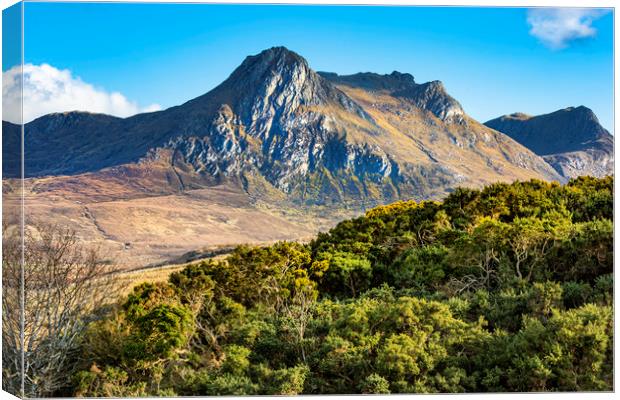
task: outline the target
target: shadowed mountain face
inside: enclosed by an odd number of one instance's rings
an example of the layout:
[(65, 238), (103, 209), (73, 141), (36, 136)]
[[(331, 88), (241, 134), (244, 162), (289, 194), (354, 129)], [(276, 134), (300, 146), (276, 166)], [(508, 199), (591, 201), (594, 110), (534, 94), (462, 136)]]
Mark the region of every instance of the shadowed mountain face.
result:
[[(49, 114), (25, 125), (25, 175), (31, 177), (70, 175), (51, 180), (47, 178), (36, 187), (41, 191), (61, 184), (65, 190), (87, 192), (94, 181), (122, 185), (141, 195), (175, 193), (222, 184), (236, 185), (255, 198), (285, 198), (301, 204), (336, 204), (351, 203), (363, 207), (403, 198), (434, 198), (446, 193), (456, 186), (478, 186), (491, 182), (535, 178), (561, 180), (560, 176), (539, 157), (506, 136), (482, 125), (467, 116), (458, 102), (448, 95), (440, 81), (417, 84), (411, 75), (395, 72), (389, 75), (365, 73), (348, 76), (314, 72), (302, 57), (282, 47), (275, 47), (249, 57), (219, 86), (207, 93), (182, 105), (158, 112), (142, 114), (123, 119), (105, 115), (76, 112)], [(19, 173), (10, 162), (5, 165), (5, 176), (17, 177)]]
[(21, 125), (17, 125), (6, 121), (2, 121), (2, 141), (3, 149), (2, 166), (4, 176), (19, 177), (21, 169), (21, 160), (20, 156), (21, 150)]
[(484, 124), (508, 135), (541, 156), (563, 176), (569, 178), (584, 175), (591, 175), (600, 177), (613, 174), (614, 152), (613, 136), (601, 126), (595, 114), (589, 109), (583, 106), (561, 109), (552, 113), (538, 116), (530, 116), (520, 113), (506, 115), (489, 121)]

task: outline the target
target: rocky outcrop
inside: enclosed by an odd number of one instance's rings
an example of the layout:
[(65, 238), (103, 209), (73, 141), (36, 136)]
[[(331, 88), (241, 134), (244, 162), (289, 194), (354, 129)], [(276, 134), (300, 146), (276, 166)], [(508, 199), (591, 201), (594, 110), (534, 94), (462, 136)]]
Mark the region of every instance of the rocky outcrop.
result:
[(433, 81), (421, 84), (417, 84), (411, 74), (394, 71), (388, 75), (381, 75), (373, 73), (361, 73), (342, 76), (334, 73), (324, 72), (319, 73), (324, 78), (336, 84), (359, 88), (372, 91), (384, 91), (393, 96), (409, 100), (414, 106), (420, 109), (429, 111), (445, 122), (464, 123), (465, 114), (460, 104), (446, 92), (444, 85), (439, 81)]
[(613, 175), (614, 171), (614, 157), (613, 150), (610, 151), (591, 148), (583, 151), (568, 152), (551, 155), (543, 156), (543, 159), (559, 172), (563, 176), (567, 178), (574, 178), (580, 176), (588, 175), (598, 177)]
[(460, 104), (455, 99), (448, 95), (442, 82), (438, 81), (432, 81), (427, 83), (415, 86), (415, 87), (395, 92), (394, 95), (398, 97), (403, 97), (412, 101), (417, 107), (431, 112), (445, 122), (460, 123), (465, 123), (465, 114)]
[(590, 175), (600, 177), (613, 174), (614, 156), (614, 145), (613, 136), (601, 126), (595, 114), (588, 107), (570, 107), (547, 114), (536, 116), (531, 116), (521, 113), (507, 115), (488, 121), (485, 125), (504, 133), (543, 157), (550, 164), (564, 177), (569, 178), (584, 175)]

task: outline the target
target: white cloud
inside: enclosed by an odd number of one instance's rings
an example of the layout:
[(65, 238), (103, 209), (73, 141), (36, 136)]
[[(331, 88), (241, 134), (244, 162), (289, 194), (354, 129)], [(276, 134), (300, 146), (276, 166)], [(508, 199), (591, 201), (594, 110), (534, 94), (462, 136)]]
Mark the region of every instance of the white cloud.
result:
[(561, 49), (567, 47), (571, 41), (594, 37), (597, 31), (592, 26), (593, 21), (599, 18), (608, 12), (607, 10), (597, 9), (571, 8), (539, 8), (528, 10), (528, 14), (527, 21), (530, 26), (530, 34), (540, 39), (543, 44), (552, 49)]
[[(38, 117), (49, 113), (71, 111), (75, 110), (109, 114), (121, 117), (126, 117), (142, 112), (156, 111), (161, 109), (160, 105), (154, 104), (142, 108), (135, 102), (129, 100), (122, 94), (118, 92), (108, 92), (83, 81), (78, 77), (74, 77), (70, 70), (60, 70), (48, 64), (34, 65), (25, 63), (23, 70), (24, 122), (28, 122)], [(20, 87), (21, 71), (20, 67), (16, 66), (2, 73), (2, 101), (3, 119), (11, 122), (20, 123)]]

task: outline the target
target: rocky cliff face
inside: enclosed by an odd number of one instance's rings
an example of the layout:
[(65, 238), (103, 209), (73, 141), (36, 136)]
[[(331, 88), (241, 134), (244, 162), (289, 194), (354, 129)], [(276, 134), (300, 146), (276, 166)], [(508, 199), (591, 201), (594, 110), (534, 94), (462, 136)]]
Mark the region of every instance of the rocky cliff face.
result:
[(406, 73), (402, 73), (395, 71), (390, 74), (383, 75), (371, 72), (359, 73), (351, 75), (339, 75), (336, 73), (319, 71), (318, 74), (332, 83), (357, 87), (371, 91), (380, 91), (384, 90), (392, 92), (408, 89), (418, 86), (416, 85), (413, 75)]
[[(346, 139), (346, 129), (339, 119), (341, 115), (353, 120), (353, 125), (357, 124), (380, 130), (370, 116), (355, 102), (312, 70), (302, 57), (279, 46), (247, 58), (231, 75), (227, 80), (211, 92), (181, 106), (185, 115), (200, 115), (214, 106), (220, 106), (207, 120), (191, 126), (165, 143), (163, 147), (173, 149), (176, 155), (174, 163), (183, 165), (183, 169), (215, 177), (219, 180), (238, 179), (249, 190), (251, 176), (260, 176), (276, 189), (305, 201), (308, 193), (317, 184), (324, 186), (320, 202), (344, 201), (348, 196), (346, 187), (355, 187), (353, 197), (364, 198), (367, 194), (363, 187), (356, 187), (356, 181), (372, 186), (393, 185), (398, 178), (398, 170), (387, 154), (376, 148), (348, 143)], [(192, 118), (193, 125), (198, 119)]]
[(363, 73), (341, 76), (335, 73), (323, 72), (318, 73), (329, 81), (337, 84), (360, 88), (374, 92), (378, 91), (386, 92), (395, 97), (405, 98), (418, 108), (429, 111), (445, 122), (451, 122), (464, 123), (464, 112), (460, 104), (447, 93), (442, 82), (438, 81), (433, 81), (421, 84), (417, 84), (411, 74), (394, 71), (388, 75), (381, 75), (373, 73)]
[(480, 125), (465, 114), (458, 102), (448, 95), (440, 81), (417, 84), (411, 75), (395, 72), (389, 75), (359, 74), (348, 76), (314, 72), (301, 56), (282, 47), (276, 47), (246, 58), (227, 80), (211, 91), (182, 105), (158, 112), (143, 114), (124, 119), (101, 115), (76, 112), (46, 115), (26, 125), (27, 176), (76, 175), (70, 182), (77, 185), (82, 175), (88, 173), (90, 184), (97, 177), (125, 177), (141, 190), (184, 191), (227, 182), (237, 184), (255, 196), (278, 193), (298, 203), (342, 205), (349, 202), (364, 207), (401, 198), (434, 198), (459, 185), (479, 185), (493, 181), (535, 178), (560, 179), (553, 169), (540, 158), (507, 137)]
[(518, 113), (507, 115), (488, 121), (485, 125), (504, 133), (540, 155), (564, 177), (569, 178), (584, 175), (590, 175), (600, 177), (613, 174), (614, 156), (613, 136), (601, 126), (595, 114), (588, 107), (580, 106), (559, 110), (549, 114), (534, 116)]

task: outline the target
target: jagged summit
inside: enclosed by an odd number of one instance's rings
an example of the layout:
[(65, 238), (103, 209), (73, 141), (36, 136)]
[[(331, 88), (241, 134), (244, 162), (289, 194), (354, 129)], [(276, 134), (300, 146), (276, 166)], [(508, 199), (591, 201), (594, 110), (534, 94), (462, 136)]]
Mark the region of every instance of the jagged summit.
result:
[(357, 106), (344, 94), (310, 68), (307, 61), (298, 54), (284, 47), (273, 47), (255, 55), (246, 57), (239, 67), (235, 69), (225, 81), (210, 92), (187, 103), (205, 110), (205, 103), (211, 113), (215, 113), (221, 104), (227, 104), (245, 122), (249, 124), (262, 116), (270, 118), (276, 115), (289, 115), (303, 106), (319, 106), (336, 105), (363, 117), (367, 117), (361, 108)]
[(278, 79), (284, 83), (288, 82), (299, 84), (298, 89), (305, 83), (314, 84), (313, 79), (315, 77), (306, 60), (298, 54), (283, 47), (274, 47), (263, 51), (256, 55), (246, 57), (241, 64), (222, 85), (256, 85), (261, 86), (275, 83), (273, 78)]
[(281, 63), (290, 64), (301, 64), (308, 68), (307, 60), (297, 53), (283, 46), (274, 46), (274, 47), (264, 50), (257, 54), (246, 57), (242, 65), (246, 64), (257, 64), (255, 63), (277, 65)]

